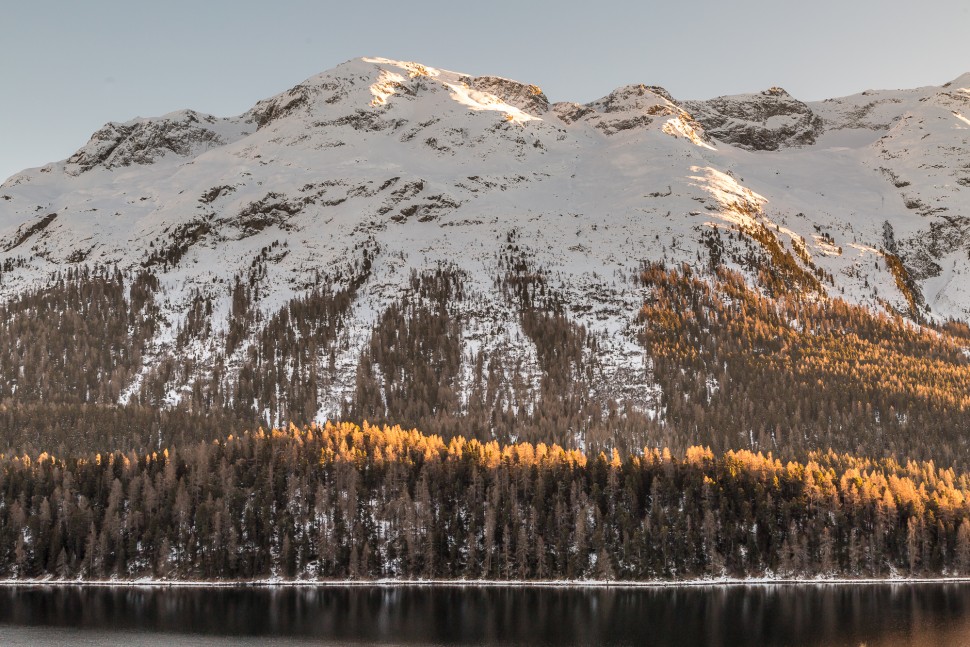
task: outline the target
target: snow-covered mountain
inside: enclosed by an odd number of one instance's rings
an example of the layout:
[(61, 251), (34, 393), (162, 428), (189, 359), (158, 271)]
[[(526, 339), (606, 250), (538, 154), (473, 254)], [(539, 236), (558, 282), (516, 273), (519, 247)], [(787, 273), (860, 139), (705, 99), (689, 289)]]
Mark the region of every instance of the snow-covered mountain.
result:
[[(707, 268), (715, 258), (755, 281), (759, 270), (783, 257), (817, 280), (818, 298), (837, 297), (878, 310), (894, 310), (920, 320), (968, 319), (970, 299), (970, 73), (940, 87), (870, 92), (821, 102), (800, 102), (781, 89), (701, 101), (680, 101), (656, 86), (629, 84), (590, 104), (551, 103), (538, 86), (490, 76), (475, 77), (407, 62), (363, 57), (350, 61), (261, 102), (239, 117), (221, 118), (188, 111), (106, 125), (69, 159), (17, 174), (0, 186), (0, 292), (7, 300), (70, 266), (110, 265), (128, 273), (149, 272), (160, 281), (156, 298), (162, 323), (146, 349), (142, 369), (120, 394), (124, 402), (163, 357), (175, 352), (176, 338), (201, 294), (211, 306), (212, 335), (201, 335), (182, 348), (203, 369), (167, 380), (167, 402), (177, 403), (205, 374), (206, 363), (227, 349), (217, 333), (229, 329), (234, 279), (248, 276), (259, 315), (265, 321), (328, 275), (336, 285), (358, 278), (346, 325), (330, 349), (330, 375), (319, 383), (319, 418), (334, 417), (355, 385), (358, 360), (383, 312), (412, 289), (411, 274), (447, 267), (462, 276), (464, 298), (449, 305), (460, 324), (463, 377), (480, 349), (500, 354), (534, 387), (540, 370), (536, 349), (498, 280), (511, 250), (544, 275), (570, 318), (596, 339), (598, 382), (649, 411), (653, 399), (650, 368), (634, 322), (645, 296), (632, 279), (645, 260)], [(240, 366), (259, 332), (256, 325), (227, 353), (227, 371)], [(364, 253), (370, 271), (363, 277), (353, 274)]]

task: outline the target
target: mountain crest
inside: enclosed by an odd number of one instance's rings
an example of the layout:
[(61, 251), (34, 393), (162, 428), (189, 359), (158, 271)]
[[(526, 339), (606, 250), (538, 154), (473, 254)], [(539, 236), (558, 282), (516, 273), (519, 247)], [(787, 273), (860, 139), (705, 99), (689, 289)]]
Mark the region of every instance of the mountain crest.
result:
[(460, 76), (459, 81), (481, 92), (486, 92), (496, 96), (506, 103), (535, 116), (540, 116), (549, 110), (550, 104), (548, 99), (540, 87), (532, 84), (526, 84), (496, 76), (484, 76), (476, 77)]
[(772, 87), (759, 93), (719, 97), (704, 101), (691, 101), (684, 103), (687, 108), (703, 126), (708, 134), (716, 140), (750, 150), (775, 150), (797, 146), (813, 145), (823, 130), (823, 122), (808, 105), (796, 99), (781, 87)]
[(192, 110), (182, 110), (156, 118), (138, 118), (122, 123), (110, 122), (94, 133), (87, 144), (66, 160), (65, 171), (73, 176), (99, 166), (107, 169), (130, 166), (152, 164), (165, 157), (186, 158), (210, 148), (222, 145), (241, 134), (240, 129), (230, 121), (199, 113)]
[(970, 94), (970, 71), (943, 85), (942, 87), (952, 90), (958, 91), (963, 90)]

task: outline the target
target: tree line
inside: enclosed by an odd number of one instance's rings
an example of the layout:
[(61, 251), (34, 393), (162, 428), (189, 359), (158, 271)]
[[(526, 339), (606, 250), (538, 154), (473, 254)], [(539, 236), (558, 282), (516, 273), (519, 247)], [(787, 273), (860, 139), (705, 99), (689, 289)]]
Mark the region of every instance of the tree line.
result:
[(967, 354), (966, 325), (958, 321), (931, 328), (836, 299), (823, 299), (793, 291), (773, 298), (749, 286), (740, 274), (721, 267), (710, 273), (699, 273), (686, 266), (673, 268), (647, 263), (638, 278), (649, 294), (640, 314), (643, 341), (653, 361), (654, 378), (661, 387), (668, 434), (664, 442), (679, 449), (692, 444), (711, 445), (717, 452), (741, 447), (803, 458), (814, 449), (827, 447), (854, 454), (932, 459), (966, 469), (970, 464), (970, 452), (965, 433), (970, 407), (970, 358)]
[[(466, 274), (449, 264), (412, 275), (399, 296), (385, 304), (357, 358), (356, 381), (336, 417), (410, 426), (447, 438), (462, 435), (482, 440), (546, 442), (593, 451), (666, 446), (678, 453), (693, 445), (772, 452), (802, 460), (819, 446), (860, 455), (930, 458), (965, 469), (970, 467), (970, 448), (964, 434), (970, 402), (970, 330), (964, 322), (950, 322), (931, 328), (822, 296), (795, 279), (752, 286), (740, 275), (716, 264), (703, 270), (646, 263), (636, 279), (646, 299), (635, 321), (649, 361), (644, 392), (654, 383), (661, 398), (651, 409), (607, 381), (599, 349), (604, 337), (585, 328), (548, 271), (538, 266), (513, 230), (496, 262), (495, 289), (497, 304), (465, 289)], [(163, 322), (159, 281), (149, 267), (126, 273), (110, 268), (70, 267), (0, 306), (0, 451), (92, 451), (105, 447), (140, 451), (219, 438), (226, 430), (309, 423), (319, 415), (322, 397), (338, 383), (337, 355), (344, 352), (360, 289), (368, 282), (379, 248), (369, 242), (347, 259), (346, 265), (317, 275), (304, 292), (269, 313), (257, 306), (266, 295), (268, 264), (288, 251), (284, 242), (263, 247), (250, 267), (214, 293), (195, 292), (167, 347), (153, 346)], [(490, 330), (497, 343), (469, 345), (469, 314), (497, 307), (510, 313), (518, 340), (504, 339), (505, 331)]]
[(590, 454), (553, 445), (442, 438), (396, 427), (330, 423), (251, 433), (149, 453), (121, 452), (57, 458), (48, 453), (0, 457), (0, 577), (79, 579), (129, 578), (280, 579), (374, 578), (521, 579), (676, 579), (723, 576), (825, 576), (950, 575), (970, 573), (970, 476), (926, 462), (871, 459), (828, 451), (811, 453), (804, 462), (778, 460), (770, 454), (745, 450), (717, 453), (695, 446), (676, 456), (666, 449)]

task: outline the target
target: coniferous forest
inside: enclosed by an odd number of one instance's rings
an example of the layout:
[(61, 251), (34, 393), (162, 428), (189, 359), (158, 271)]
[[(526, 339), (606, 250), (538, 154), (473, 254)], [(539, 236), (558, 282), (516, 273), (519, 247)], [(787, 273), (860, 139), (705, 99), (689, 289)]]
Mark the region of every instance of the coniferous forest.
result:
[[(352, 303), (371, 270), (370, 250), (342, 276), (321, 276), (307, 292), (268, 316), (253, 307), (261, 265), (227, 285), (231, 306), (224, 326), (207, 298), (197, 294), (167, 356), (148, 346), (159, 322), (155, 296), (161, 288), (150, 271), (124, 274), (109, 268), (71, 270), (0, 306), (0, 467), (0, 578), (131, 578), (229, 579), (408, 578), (521, 579), (679, 579), (730, 576), (932, 576), (970, 574), (970, 448), (966, 440), (970, 386), (970, 330), (961, 322), (921, 325), (804, 291), (811, 280), (769, 276), (757, 287), (713, 262), (709, 271), (647, 263), (633, 281), (646, 297), (635, 324), (660, 396), (651, 415), (602, 383), (596, 350), (602, 339), (578, 323), (546, 272), (532, 265), (510, 237), (497, 283), (535, 353), (538, 373), (530, 378), (499, 349), (471, 353), (462, 346), (463, 305), (473, 300), (459, 271), (447, 267), (411, 276), (409, 290), (380, 313), (361, 352), (342, 418), (364, 424), (312, 424), (323, 386), (329, 385)], [(208, 366), (197, 365), (183, 349), (208, 343), (216, 349)]]
[(665, 449), (624, 456), (616, 452), (591, 456), (554, 445), (482, 443), (457, 437), (448, 442), (412, 429), (329, 424), (239, 435), (151, 454), (117, 453), (71, 457), (2, 457), (0, 465), (0, 571), (3, 577), (244, 579), (405, 578), (632, 580), (650, 578), (680, 579), (714, 576), (880, 576), (970, 573), (970, 477), (924, 462), (875, 461), (827, 452), (811, 454), (806, 462), (785, 461), (744, 450), (716, 454), (697, 446), (676, 457)]

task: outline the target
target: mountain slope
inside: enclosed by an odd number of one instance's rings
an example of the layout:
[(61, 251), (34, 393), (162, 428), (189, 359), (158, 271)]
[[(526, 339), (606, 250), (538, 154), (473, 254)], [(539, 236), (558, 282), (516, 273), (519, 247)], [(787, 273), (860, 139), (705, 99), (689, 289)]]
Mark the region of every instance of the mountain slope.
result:
[[(106, 126), (69, 159), (18, 174), (0, 186), (0, 291), (9, 303), (50, 288), (55, 273), (110, 266), (123, 290), (144, 295), (120, 344), (137, 350), (132, 361), (105, 364), (116, 387), (84, 401), (234, 412), (270, 424), (289, 419), (396, 416), (395, 421), (454, 433), (472, 423), (481, 437), (530, 435), (583, 444), (622, 438), (635, 443), (667, 432), (663, 388), (641, 335), (639, 312), (654, 291), (636, 279), (647, 262), (702, 271), (723, 266), (772, 298), (845, 301), (873, 313), (900, 313), (919, 323), (966, 319), (970, 310), (970, 141), (970, 75), (941, 87), (874, 92), (818, 103), (802, 103), (776, 87), (756, 94), (680, 103), (661, 88), (631, 84), (589, 104), (551, 103), (538, 86), (489, 76), (476, 77), (388, 59), (355, 59), (317, 76), (228, 120), (187, 111)], [(10, 376), (2, 396), (17, 399), (18, 376)]]

